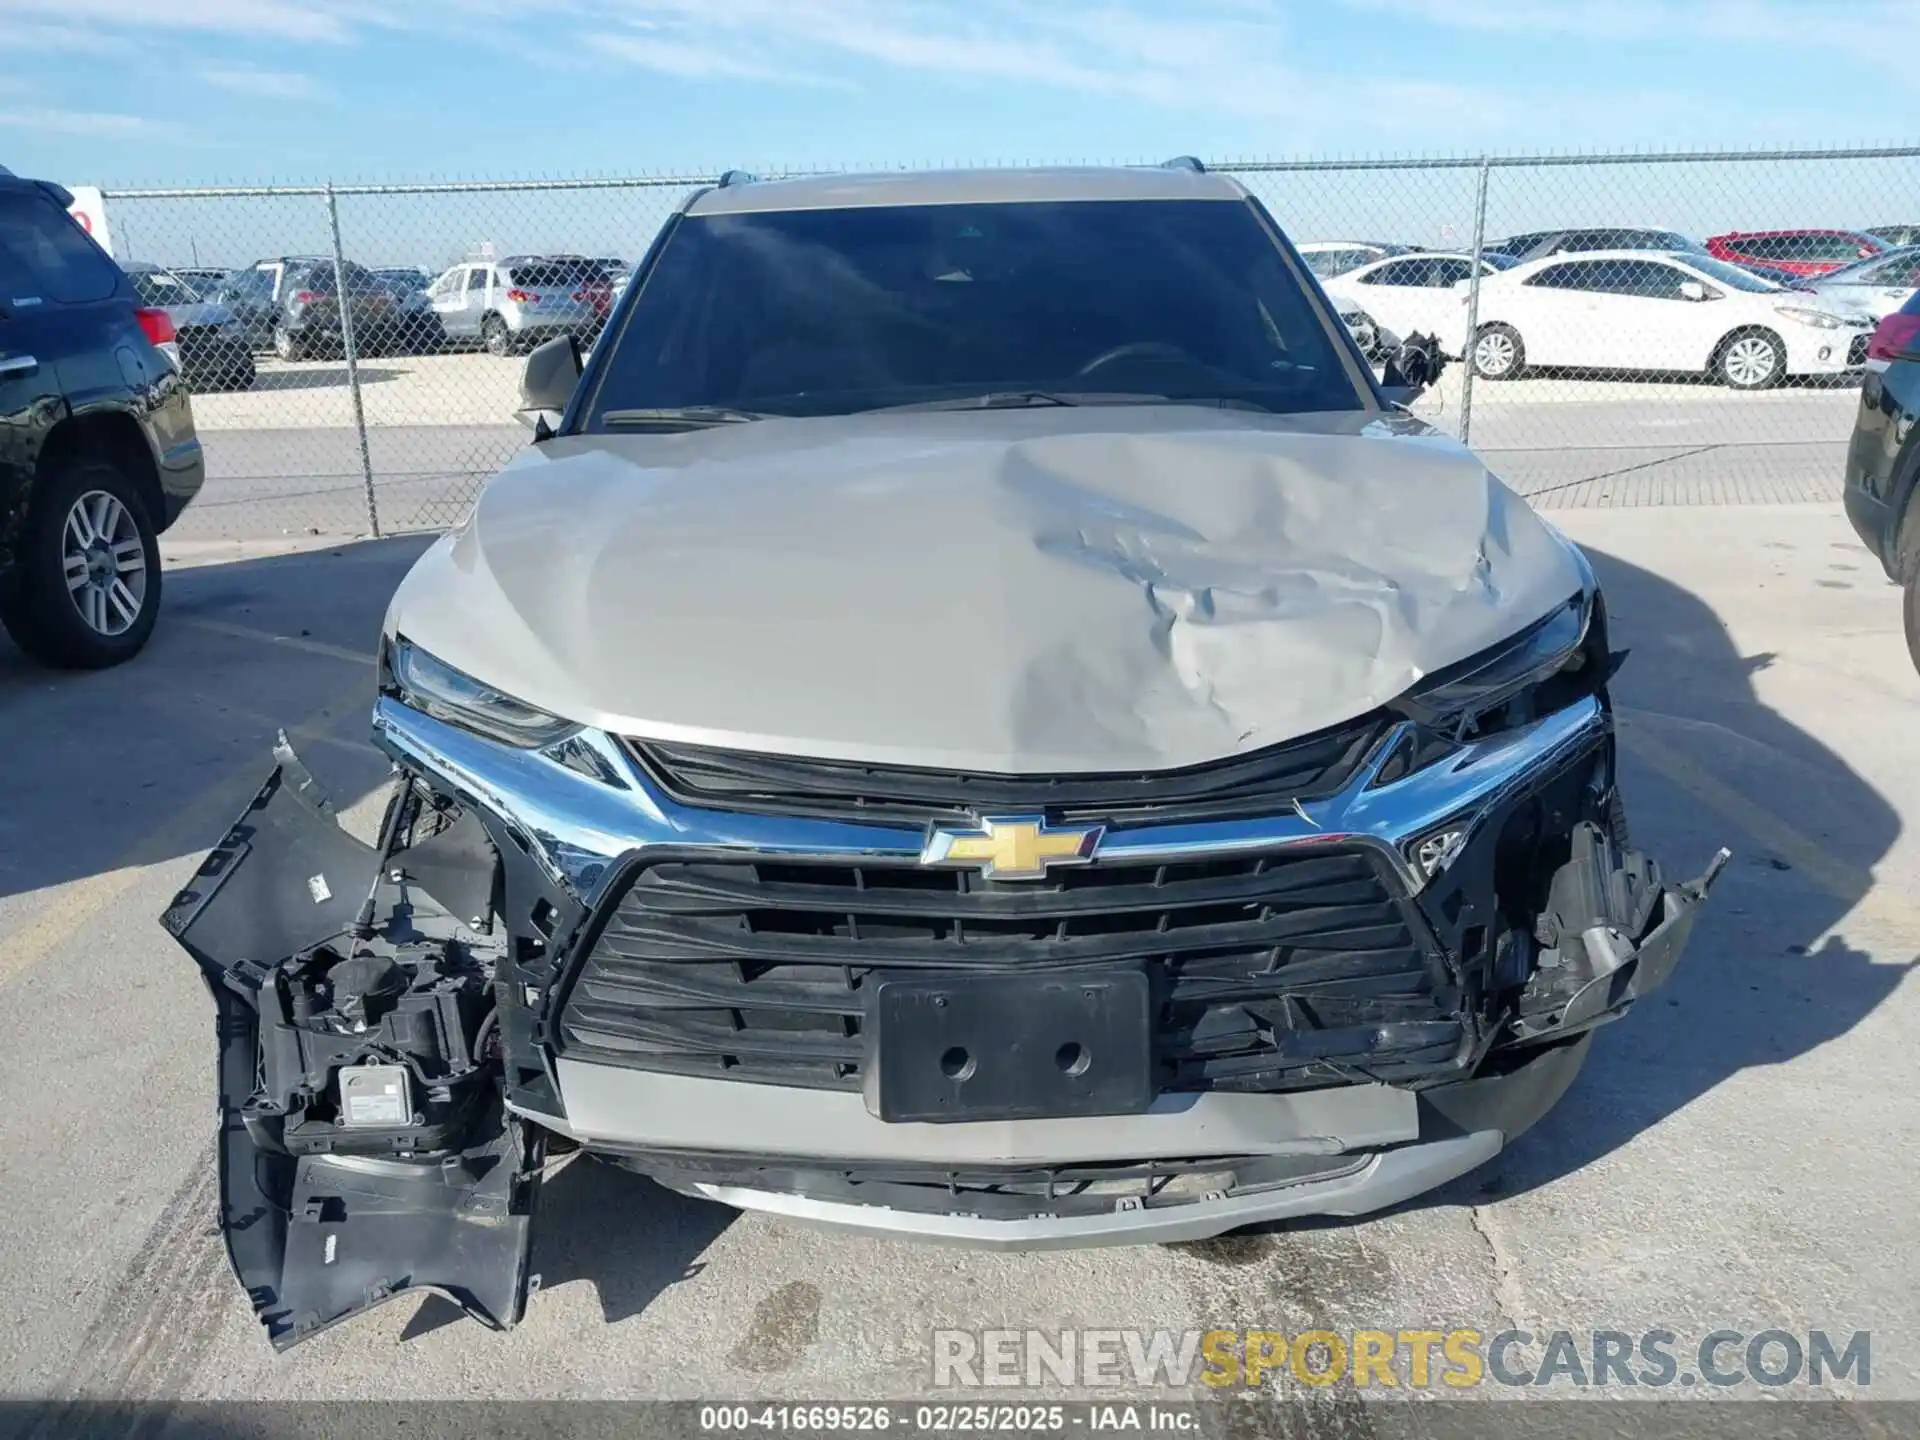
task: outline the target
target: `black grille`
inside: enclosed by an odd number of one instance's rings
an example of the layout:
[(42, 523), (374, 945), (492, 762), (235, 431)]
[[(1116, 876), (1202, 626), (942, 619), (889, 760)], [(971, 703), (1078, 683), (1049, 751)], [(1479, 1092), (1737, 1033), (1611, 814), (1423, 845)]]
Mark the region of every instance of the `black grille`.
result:
[(851, 820), (921, 824), (986, 813), (1044, 814), (1057, 820), (1096, 819), (1104, 823), (1160, 823), (1272, 814), (1296, 800), (1322, 799), (1339, 791), (1391, 725), (1391, 717), (1378, 711), (1351, 722), (1242, 756), (1181, 769), (1108, 773), (1017, 775), (890, 766), (754, 753), (630, 739), (628, 750), (663, 791), (683, 805)]
[(1171, 864), (1102, 862), (1036, 883), (1002, 882), (905, 863), (861, 865), (693, 857), (656, 860), (629, 878), (580, 964), (556, 1021), (560, 1052), (641, 1069), (857, 1090), (866, 1061), (863, 1022), (866, 994), (877, 972), (964, 973), (1129, 965), (1145, 967), (1153, 981), (1159, 1087), (1177, 1090), (1288, 1088), (1366, 1078), (1397, 1080), (1432, 1074), (1457, 1062), (1467, 1038), (1454, 974), (1411, 903), (1398, 899), (1370, 852), (1328, 849)]
[(1862, 333), (1851, 338), (1848, 353), (1848, 366), (1853, 367), (1862, 366), (1866, 362), (1871, 335)]

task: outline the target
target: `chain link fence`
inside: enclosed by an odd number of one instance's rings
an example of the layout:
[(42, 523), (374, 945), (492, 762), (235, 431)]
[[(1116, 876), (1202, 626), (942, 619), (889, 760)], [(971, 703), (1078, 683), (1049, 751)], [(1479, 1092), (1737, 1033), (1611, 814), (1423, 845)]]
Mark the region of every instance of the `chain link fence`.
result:
[[(1835, 496), (1871, 325), (1920, 286), (1920, 165), (1920, 147), (1858, 150), (1221, 163), (1275, 214), (1364, 342), (1382, 355), (1395, 336), (1430, 331), (1461, 361), (1414, 407), (1439, 427), (1470, 442), (1508, 482), (1543, 506), (1815, 500)], [(191, 375), (210, 483), (175, 533), (185, 536), (355, 535), (441, 528), (458, 521), (483, 482), (528, 439), (514, 418), (521, 352), (558, 328), (593, 328), (667, 217), (711, 176), (105, 191), (116, 258), (160, 265), (229, 310), (255, 359), (251, 371)]]

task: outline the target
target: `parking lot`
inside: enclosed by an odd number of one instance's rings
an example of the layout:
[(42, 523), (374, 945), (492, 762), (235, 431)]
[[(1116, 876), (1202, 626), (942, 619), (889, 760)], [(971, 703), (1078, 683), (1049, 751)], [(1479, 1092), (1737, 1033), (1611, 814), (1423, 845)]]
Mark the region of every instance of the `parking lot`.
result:
[[(260, 392), (196, 402), (214, 471), (208, 494), (174, 537), (161, 625), (143, 657), (114, 672), (60, 676), (33, 668), (1, 640), (0, 1043), (9, 1059), (0, 1120), (0, 1283), (15, 1322), (0, 1331), (0, 1368), (15, 1396), (111, 1398), (915, 1396), (928, 1389), (931, 1333), (938, 1327), (1528, 1330), (1871, 1331), (1871, 1397), (1920, 1400), (1920, 1312), (1909, 1256), (1920, 1116), (1911, 1081), (1920, 925), (1920, 775), (1909, 761), (1920, 693), (1899, 632), (1899, 600), (1831, 503), (1769, 504), (1833, 490), (1852, 395), (1801, 389), (1747, 397), (1631, 386), (1522, 405), (1519, 383), (1477, 391), (1474, 437), (1495, 464), (1531, 453), (1548, 410), (1596, 438), (1517, 474), (1593, 557), (1629, 658), (1618, 684), (1629, 811), (1638, 841), (1691, 873), (1722, 843), (1735, 852), (1674, 984), (1597, 1040), (1587, 1068), (1560, 1108), (1494, 1163), (1437, 1193), (1361, 1223), (1303, 1225), (1182, 1247), (1000, 1256), (837, 1237), (679, 1197), (595, 1162), (573, 1164), (550, 1178), (536, 1225), (537, 1294), (520, 1330), (492, 1335), (438, 1300), (403, 1299), (275, 1359), (229, 1273), (214, 1223), (211, 1007), (192, 966), (154, 919), (264, 775), (278, 724), (363, 831), (377, 816), (385, 765), (365, 742), (372, 642), (387, 595), (426, 540), (352, 541), (357, 454), (338, 487), (298, 468), (277, 428), (297, 423), (307, 447), (345, 411), (345, 393), (325, 367), (263, 368)], [(478, 355), (370, 363), (368, 416), (399, 457), (417, 445), (423, 496), (507, 446), (516, 366)], [(249, 515), (341, 490), (338, 534), (278, 536), (219, 520), (222, 505)], [(1659, 430), (1693, 404), (1727, 427), (1724, 439), (1662, 445)], [(1739, 447), (1743, 435), (1769, 441), (1748, 470), (1680, 455), (1699, 444)], [(1368, 1434), (1376, 1421), (1329, 1391), (1343, 1433)]]

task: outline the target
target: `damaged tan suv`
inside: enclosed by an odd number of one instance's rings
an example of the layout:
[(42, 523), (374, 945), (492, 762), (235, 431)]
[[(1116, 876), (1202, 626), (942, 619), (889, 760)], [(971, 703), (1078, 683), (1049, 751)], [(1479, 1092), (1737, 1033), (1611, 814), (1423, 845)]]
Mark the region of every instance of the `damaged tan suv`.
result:
[(396, 763), (395, 791), (374, 845), (346, 835), (292, 751), (164, 919), (205, 972), (219, 1013), (224, 1224), (236, 1273), (281, 1347), (402, 1291), (433, 1288), (498, 1327), (521, 1317), (540, 1178), (560, 1154), (585, 1151), (691, 1194), (843, 1228), (988, 1247), (1187, 1240), (1285, 1216), (1363, 1214), (1481, 1165), (1555, 1103), (1583, 1063), (1591, 1034), (1669, 976), (1714, 874), (1678, 885), (1628, 842), (1614, 764), (1606, 609), (1584, 558), (1460, 446), (1394, 405), (1431, 372), (1417, 343), (1376, 376), (1271, 215), (1237, 183), (1191, 164), (725, 182), (694, 195), (655, 240), (585, 367), (569, 338), (534, 352), (523, 384), (534, 442), (403, 581), (386, 619), (373, 733)]

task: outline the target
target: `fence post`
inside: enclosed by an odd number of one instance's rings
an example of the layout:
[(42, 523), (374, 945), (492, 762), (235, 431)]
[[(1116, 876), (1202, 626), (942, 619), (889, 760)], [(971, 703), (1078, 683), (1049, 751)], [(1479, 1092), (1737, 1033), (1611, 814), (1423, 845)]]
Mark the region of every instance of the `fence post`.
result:
[(343, 253), (336, 196), (330, 180), (325, 190), (330, 226), (335, 277), (335, 297), (340, 310), (342, 342), (352, 409), (364, 482), (368, 517), (372, 538), (381, 537), (372, 465), (359, 376), (356, 342)]
[(1490, 169), (1488, 159), (1483, 155), (1479, 160), (1472, 246), (1472, 268), (1469, 279), (1468, 312), (1462, 356), (1464, 371), (1461, 407), (1460, 438), (1463, 444), (1470, 444), (1470, 437), (1474, 380), (1473, 352), (1477, 331), (1483, 264), (1486, 210)]

